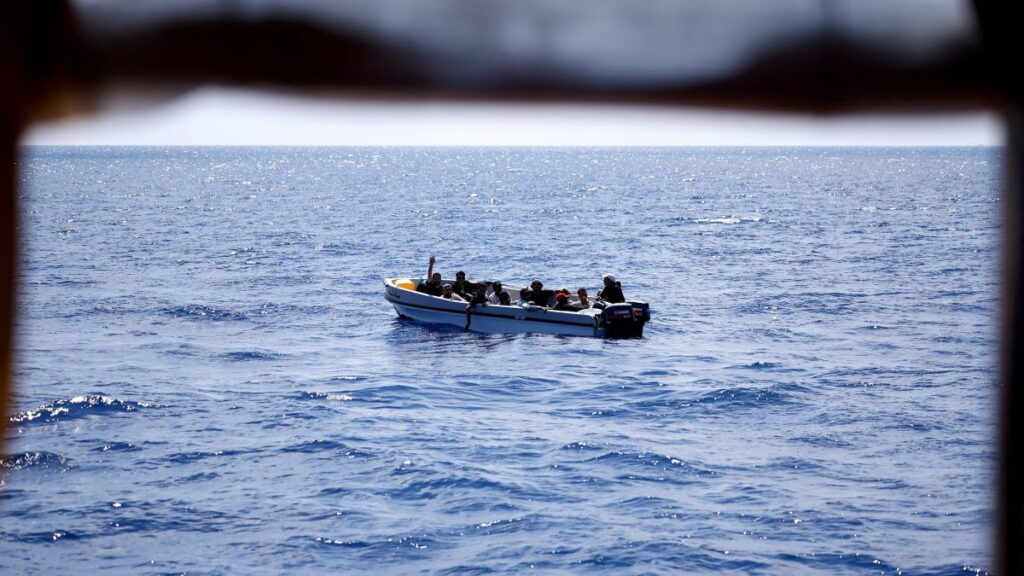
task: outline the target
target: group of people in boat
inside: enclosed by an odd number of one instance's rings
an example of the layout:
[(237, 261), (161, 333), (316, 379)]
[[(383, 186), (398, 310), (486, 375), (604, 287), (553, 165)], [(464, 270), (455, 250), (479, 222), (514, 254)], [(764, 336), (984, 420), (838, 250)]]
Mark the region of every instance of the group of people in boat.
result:
[[(518, 294), (518, 299), (514, 299), (503, 287), (501, 281), (474, 283), (466, 280), (466, 273), (461, 270), (456, 273), (456, 280), (452, 283), (443, 283), (441, 274), (434, 271), (435, 257), (431, 254), (426, 278), (420, 281), (415, 290), (419, 292), (458, 302), (466, 302), (467, 317), (474, 306), (491, 304), (500, 305), (524, 305), (564, 311), (578, 311), (594, 307), (601, 308), (606, 304), (625, 302), (620, 282), (611, 274), (606, 274), (603, 278), (603, 289), (598, 292), (594, 301), (590, 299), (586, 288), (579, 288), (574, 296), (568, 289), (563, 288), (556, 290), (545, 289), (543, 284), (538, 278), (532, 281), (530, 287), (521, 289)], [(488, 286), (492, 290), (488, 294)], [(554, 304), (550, 305), (553, 298)]]

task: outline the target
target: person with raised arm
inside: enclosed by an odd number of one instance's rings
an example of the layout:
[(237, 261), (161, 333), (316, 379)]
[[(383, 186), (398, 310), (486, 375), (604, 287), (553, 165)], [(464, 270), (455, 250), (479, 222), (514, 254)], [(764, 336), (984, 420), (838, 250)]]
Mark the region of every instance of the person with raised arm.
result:
[(434, 255), (430, 255), (429, 260), (429, 264), (426, 279), (421, 281), (416, 288), (417, 292), (425, 293), (432, 296), (442, 296), (443, 292), (441, 274), (433, 271), (434, 266), (436, 259)]

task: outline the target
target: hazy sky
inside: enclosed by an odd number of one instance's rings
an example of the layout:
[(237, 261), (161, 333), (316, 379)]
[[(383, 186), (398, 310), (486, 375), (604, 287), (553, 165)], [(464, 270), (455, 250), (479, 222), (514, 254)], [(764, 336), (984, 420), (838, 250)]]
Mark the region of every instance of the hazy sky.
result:
[(735, 145), (1000, 145), (1003, 141), (1003, 129), (996, 115), (981, 112), (923, 116), (864, 116), (829, 118), (745, 113), (711, 110), (587, 104), (540, 104), (420, 103), (359, 100), (310, 99), (274, 93), (204, 88), (156, 106), (107, 112), (95, 116), (36, 125), (26, 133), (23, 143), (45, 145), (556, 145), (679, 145), (712, 146)]

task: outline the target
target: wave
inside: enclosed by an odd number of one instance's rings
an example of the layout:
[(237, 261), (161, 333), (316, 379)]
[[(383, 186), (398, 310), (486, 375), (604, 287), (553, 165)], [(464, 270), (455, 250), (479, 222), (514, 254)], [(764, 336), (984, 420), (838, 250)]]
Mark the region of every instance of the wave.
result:
[(86, 297), (67, 301), (66, 305), (54, 311), (55, 317), (66, 319), (79, 319), (94, 316), (126, 316), (132, 314), (146, 313), (152, 310), (152, 306), (147, 306), (145, 298), (134, 296), (113, 296), (115, 297), (98, 298)]
[(244, 313), (250, 316), (271, 316), (290, 313), (318, 315), (319, 314), (326, 314), (332, 310), (331, 306), (319, 305), (307, 305), (279, 304), (271, 302), (267, 302), (253, 307), (254, 308)]
[(780, 368), (780, 364), (778, 363), (767, 361), (755, 361), (748, 364), (730, 366), (730, 368), (757, 370), (771, 370)]
[(573, 564), (584, 567), (584, 572), (631, 573), (655, 557), (659, 565), (666, 567), (676, 567), (675, 571), (687, 573), (734, 573), (738, 574), (771, 573), (772, 566), (765, 563), (747, 558), (728, 556), (729, 552), (727, 548), (712, 549), (681, 545), (678, 539), (664, 537), (658, 540), (626, 541), (591, 552), (589, 556), (578, 560)]
[(797, 395), (811, 391), (805, 387), (797, 384), (785, 384), (761, 388), (745, 387), (725, 388), (711, 391), (703, 394), (694, 400), (695, 404), (714, 406), (723, 409), (752, 408), (762, 408), (768, 406), (777, 406), (790, 404), (798, 402)]
[(238, 351), (221, 354), (220, 358), (234, 362), (258, 361), (275, 360), (283, 358), (282, 354), (255, 350), (253, 351)]
[[(422, 405), (414, 400), (420, 397), (420, 390), (417, 386), (398, 384), (375, 386), (363, 388), (323, 392), (315, 391), (305, 391), (297, 394), (296, 399), (303, 401), (317, 401), (344, 402), (354, 401), (375, 404), (400, 404), (405, 407), (421, 407)], [(351, 377), (362, 381), (363, 377)]]
[[(257, 318), (285, 315), (320, 315), (328, 313), (333, 309), (329, 306), (314, 304), (307, 305), (287, 304), (278, 304), (271, 301), (240, 308), (230, 308), (209, 304), (191, 304), (171, 306), (160, 306), (149, 309), (157, 314), (176, 318), (203, 321), (225, 322), (230, 321), (245, 321)], [(112, 308), (111, 311), (102, 306), (93, 312), (100, 312), (121, 311)]]
[(442, 576), (451, 576), (455, 575), (462, 576), (484, 576), (494, 574), (502, 574), (506, 572), (485, 566), (480, 565), (462, 564), (443, 569), (436, 573)]
[(73, 541), (83, 539), (79, 534), (62, 530), (54, 530), (56, 531), (32, 532), (13, 536), (12, 540), (24, 543), (47, 543), (61, 541)]
[(811, 470), (822, 470), (824, 467), (819, 463), (803, 458), (787, 456), (775, 459), (772, 463), (764, 466), (768, 470), (799, 470), (803, 472)]
[(177, 306), (163, 308), (158, 311), (162, 314), (176, 318), (180, 318), (193, 320), (224, 321), (240, 321), (248, 319), (248, 315), (244, 312), (231, 310), (210, 305), (192, 304), (191, 305)]
[(598, 451), (603, 449), (603, 447), (598, 445), (593, 444), (583, 441), (573, 442), (562, 446), (561, 450), (572, 450), (581, 452), (588, 451)]
[(334, 254), (347, 255), (358, 252), (363, 248), (358, 243), (350, 242), (341, 242), (339, 243), (320, 243), (315, 245), (314, 250), (319, 252), (323, 252), (327, 254)]
[(96, 452), (132, 452), (141, 451), (140, 447), (132, 443), (126, 442), (111, 442), (98, 447), (91, 449)]
[(841, 315), (861, 312), (865, 302), (878, 297), (888, 295), (883, 293), (849, 292), (820, 292), (810, 291), (759, 298), (753, 301), (737, 304), (736, 312), (743, 314), (787, 314), (797, 311), (814, 311), (820, 314)]
[(436, 539), (424, 534), (401, 535), (354, 538), (340, 537), (315, 537), (312, 542), (318, 546), (337, 548), (339, 552), (345, 554), (345, 558), (359, 557), (377, 562), (387, 559), (407, 561), (418, 556), (425, 557), (438, 551), (453, 547), (450, 542)]
[(297, 398), (301, 400), (317, 400), (340, 401), (349, 401), (354, 400), (352, 396), (343, 392), (302, 392)]
[(908, 430), (918, 432), (940, 431), (946, 428), (945, 423), (939, 422), (923, 421), (907, 414), (901, 414), (894, 418), (881, 427), (886, 430)]
[(651, 452), (628, 450), (612, 450), (595, 457), (582, 460), (586, 463), (608, 463), (625, 466), (673, 466), (682, 469), (692, 470), (710, 476), (716, 474), (709, 469), (698, 467), (688, 464), (679, 458)]
[(824, 448), (846, 448), (851, 446), (851, 443), (836, 435), (816, 435), (812, 434), (793, 438), (793, 441)]
[[(664, 388), (633, 394), (637, 399), (621, 403), (617, 402), (578, 406), (567, 412), (575, 416), (609, 419), (634, 417), (644, 419), (659, 418), (671, 415), (675, 417), (682, 411), (693, 413), (714, 413), (748, 408), (759, 409), (776, 406), (784, 406), (802, 403), (805, 395), (811, 394), (812, 390), (802, 385), (791, 382), (760, 387), (748, 386), (720, 387), (695, 396)], [(753, 370), (770, 370), (763, 367), (745, 365), (739, 368)], [(798, 372), (803, 370), (771, 368), (775, 372)], [(754, 380), (746, 377), (747, 383)], [(722, 386), (716, 382), (711, 385)]]
[(324, 452), (334, 452), (340, 457), (351, 459), (358, 458), (373, 458), (374, 454), (351, 447), (344, 443), (330, 440), (315, 440), (293, 445), (280, 449), (282, 453), (291, 453), (310, 454)]
[(107, 537), (111, 534), (142, 533), (155, 534), (179, 531), (199, 533), (220, 533), (230, 528), (242, 529), (251, 524), (244, 519), (227, 513), (195, 507), (192, 503), (173, 499), (159, 499), (150, 501), (119, 500), (115, 502), (105, 501), (64, 510), (66, 520), (74, 523), (75, 531), (62, 529), (53, 531), (33, 532), (14, 534), (12, 539), (27, 543), (42, 543), (60, 540), (90, 540)]
[(410, 385), (393, 384), (395, 385), (388, 385), (365, 388), (352, 392), (357, 395), (357, 399), (365, 402), (382, 403), (399, 403), (405, 406), (423, 406), (413, 400), (420, 397), (420, 390), (417, 386)]
[(401, 487), (390, 491), (391, 497), (398, 500), (417, 501), (432, 501), (451, 496), (466, 497), (472, 493), (477, 494), (477, 498), (483, 497), (482, 493), (500, 495), (505, 498), (524, 493), (520, 486), (479, 477), (445, 475), (434, 479), (413, 481)]
[(762, 218), (758, 215), (736, 216), (731, 216), (707, 217), (692, 219), (692, 222), (699, 224), (720, 224), (729, 225), (745, 223), (754, 223), (761, 222)]
[(512, 533), (529, 530), (535, 521), (535, 518), (531, 516), (525, 517), (514, 517), (484, 522), (474, 525), (473, 529), (477, 530), (486, 535)]
[(661, 482), (678, 485), (691, 484), (718, 476), (718, 472), (706, 466), (668, 455), (651, 452), (630, 450), (612, 450), (602, 449), (600, 454), (583, 458), (579, 463), (588, 468), (581, 468), (578, 473), (590, 482), (598, 475), (592, 466), (598, 466), (615, 474), (615, 480), (630, 482), (644, 481)]
[[(900, 574), (909, 569), (905, 565), (901, 567), (879, 558), (873, 554), (854, 552), (845, 554), (832, 552), (809, 555), (800, 555), (789, 553), (778, 554), (774, 557), (783, 564), (794, 564), (818, 571), (827, 572), (847, 571), (868, 572), (879, 574)], [(923, 570), (919, 572), (916, 568), (908, 571), (914, 573), (955, 574), (989, 574), (988, 570), (970, 568), (966, 565), (954, 565), (935, 570)]]
[(176, 464), (187, 464), (215, 458), (222, 458), (248, 454), (255, 452), (255, 450), (217, 450), (213, 451), (180, 452), (172, 454), (166, 457), (166, 461)]
[(44, 451), (45, 452), (28, 452), (20, 454), (0, 456), (0, 470), (9, 472), (18, 470), (33, 469), (66, 471), (73, 467), (65, 457), (58, 454)]
[(60, 422), (85, 417), (91, 415), (102, 415), (137, 411), (141, 409), (156, 407), (149, 403), (122, 400), (105, 396), (89, 395), (59, 400), (43, 405), (36, 409), (17, 413), (10, 417), (9, 422), (19, 424), (38, 421), (48, 423)]

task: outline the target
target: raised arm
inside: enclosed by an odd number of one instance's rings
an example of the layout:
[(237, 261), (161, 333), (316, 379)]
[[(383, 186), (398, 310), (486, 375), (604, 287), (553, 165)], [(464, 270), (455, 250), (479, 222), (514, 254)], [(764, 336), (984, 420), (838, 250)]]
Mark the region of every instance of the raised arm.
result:
[(428, 273), (427, 271), (426, 280), (429, 282), (432, 277), (433, 273), (433, 269), (436, 259), (434, 255), (430, 255), (429, 260)]

